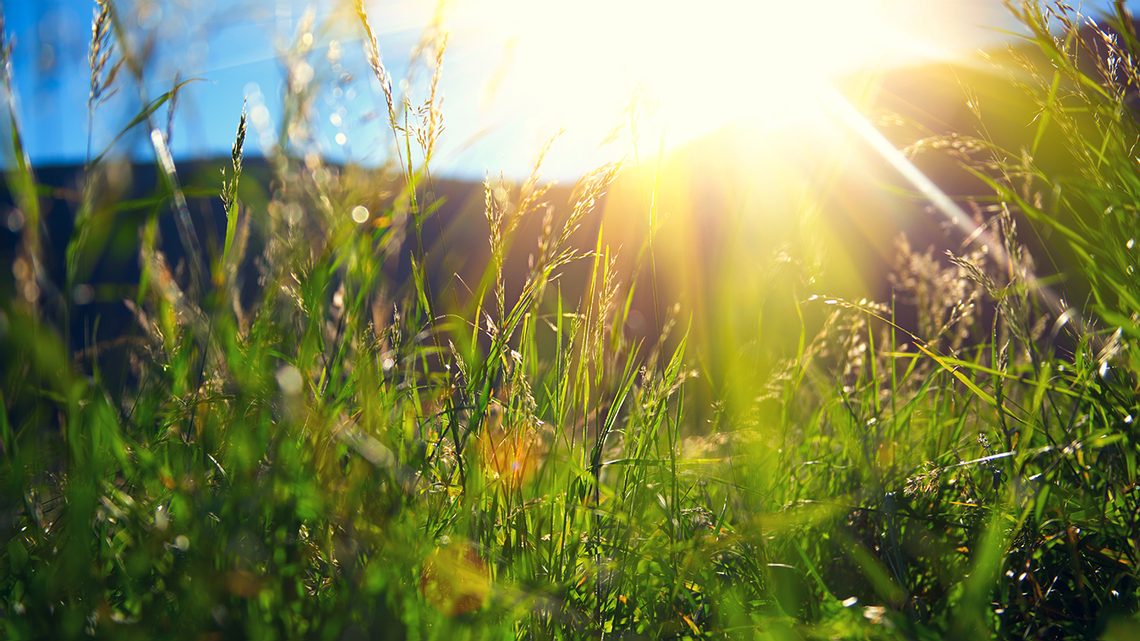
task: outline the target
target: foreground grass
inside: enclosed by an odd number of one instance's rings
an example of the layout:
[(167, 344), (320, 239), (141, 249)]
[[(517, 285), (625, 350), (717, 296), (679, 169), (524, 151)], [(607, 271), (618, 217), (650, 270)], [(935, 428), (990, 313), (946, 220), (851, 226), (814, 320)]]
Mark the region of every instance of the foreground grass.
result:
[[(440, 120), (432, 92), (415, 128), (407, 124), (362, 11), (361, 26), (401, 154), (385, 175), (394, 196), (361, 213), (370, 183), (350, 172), (294, 159), (285, 133), (273, 162), (275, 189), (263, 203), (243, 187), (243, 115), (222, 192), (228, 224), (218, 252), (204, 252), (152, 110), (131, 124), (150, 128), (164, 185), (139, 235), (140, 278), (130, 304), (140, 330), (116, 345), (70, 345), (71, 295), (100, 251), (98, 228), (122, 206), (100, 191), (101, 156), (91, 162), (61, 283), (43, 273), (39, 193), (13, 117), (6, 118), (9, 190), (25, 221), (0, 330), (3, 370), (0, 621), (7, 638), (466, 638), (661, 637), (880, 638), (1131, 638), (1137, 631), (1140, 493), (1136, 490), (1140, 291), (1133, 276), (1139, 188), (1132, 150), (1138, 133), (1125, 102), (1137, 84), (1123, 54), (1102, 75), (1078, 63), (1089, 54), (1075, 26), (1056, 39), (1033, 3), (1015, 8), (1054, 67), (1030, 90), (1041, 105), (1033, 137), (1070, 154), (1046, 173), (1029, 154), (980, 137), (963, 160), (991, 186), (990, 250), (972, 249), (948, 261), (903, 247), (892, 302), (843, 301), (798, 290), (787, 311), (801, 319), (799, 336), (782, 337), (772, 373), (728, 376), (711, 407), (692, 408), (698, 347), (688, 345), (684, 309), (651, 342), (633, 342), (624, 329), (639, 274), (620, 273), (606, 243), (576, 240), (619, 168), (606, 166), (582, 179), (558, 214), (545, 213), (546, 188), (536, 178), (517, 186), (486, 185), (490, 263), (466, 306), (442, 309), (421, 230), (438, 204), (422, 200)], [(1014, 220), (1026, 222), (1080, 259), (1069, 268), (1091, 292), (1080, 312), (1049, 308), (1037, 271), (1018, 241)], [(93, 100), (120, 58), (124, 84), (138, 65), (119, 40), (109, 7), (97, 18), (92, 58)], [(383, 263), (391, 255), (411, 260), (410, 283), (387, 283)], [(103, 371), (97, 354), (125, 351), (126, 375)], [(508, 267), (509, 249), (518, 242), (536, 246), (526, 266)], [(178, 221), (177, 239), (159, 239), (157, 220), (169, 208)], [(285, 110), (303, 121), (309, 97), (295, 86)], [(547, 215), (538, 239), (516, 236), (523, 220)], [(424, 60), (438, 73), (443, 44), (431, 39)], [(918, 310), (913, 327), (896, 321), (901, 305)], [(583, 282), (566, 283), (569, 266), (585, 267)], [(169, 247), (187, 256), (182, 267), (168, 265)], [(1121, 54), (1136, 43), (1131, 36), (1113, 41)]]

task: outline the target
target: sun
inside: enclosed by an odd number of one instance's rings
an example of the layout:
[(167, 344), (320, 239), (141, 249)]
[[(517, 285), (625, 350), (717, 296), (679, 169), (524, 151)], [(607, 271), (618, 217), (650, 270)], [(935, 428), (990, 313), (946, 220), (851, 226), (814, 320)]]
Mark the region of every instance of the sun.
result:
[(922, 53), (930, 44), (915, 37), (914, 20), (932, 18), (901, 9), (898, 0), (687, 0), (580, 0), (571, 3), (536, 0), (456, 0), (451, 6), (454, 34), (459, 42), (468, 42), (485, 56), (490, 83), (483, 93), (487, 102), (547, 126), (581, 134), (591, 132), (600, 138), (636, 114), (641, 141), (658, 140), (671, 147), (729, 123), (778, 128), (820, 116), (819, 91), (844, 73), (902, 63)]

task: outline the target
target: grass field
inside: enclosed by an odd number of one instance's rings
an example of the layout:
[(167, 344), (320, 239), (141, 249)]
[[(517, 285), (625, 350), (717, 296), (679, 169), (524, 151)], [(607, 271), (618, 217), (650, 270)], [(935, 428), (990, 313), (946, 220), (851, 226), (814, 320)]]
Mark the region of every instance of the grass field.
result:
[[(670, 177), (645, 166), (605, 165), (560, 192), (536, 175), (517, 184), (488, 179), (479, 242), (488, 257), (476, 276), (443, 294), (434, 215), (432, 156), (446, 120), (433, 80), (446, 68), (443, 38), (425, 38), (422, 94), (404, 97), (386, 69), (363, 6), (356, 22), (392, 135), (392, 163), (375, 170), (335, 166), (290, 151), (313, 105), (304, 83), (292, 83), (281, 107), (288, 118), (261, 182), (243, 173), (246, 114), (232, 114), (237, 136), (217, 194), (227, 214), (224, 235), (214, 244), (192, 218), (164, 128), (174, 89), (122, 124), (149, 137), (160, 181), (150, 198), (124, 200), (116, 186), (117, 159), (93, 149), (74, 208), (74, 232), (52, 249), (41, 235), (48, 198), (23, 148), (7, 64), (1, 87), (9, 227), (17, 241), (0, 303), (0, 638), (275, 639), (675, 638), (856, 639), (1131, 639), (1140, 637), (1140, 431), (1140, 247), (1137, 96), (1140, 42), (1124, 9), (1095, 29), (1064, 6), (1009, 3), (1029, 37), (991, 62), (1020, 99), (978, 107), (973, 130), (913, 138), (896, 162), (934, 153), (973, 177), (980, 190), (964, 205), (978, 231), (926, 250), (899, 239), (886, 299), (841, 299), (818, 242), (828, 181), (816, 181), (782, 213), (787, 243), (751, 253), (747, 224), (729, 228), (693, 277), (703, 297), (681, 296), (668, 285), (668, 244), (686, 236), (657, 205)], [(145, 57), (130, 49), (112, 5), (98, 2), (90, 54), (92, 112), (108, 92), (141, 88)], [(87, 285), (113, 220), (136, 220), (138, 280), (106, 292)], [(80, 298), (125, 298), (135, 326), (115, 340), (81, 340), (70, 329)], [(304, 25), (283, 64), (304, 62), (315, 25)], [(606, 232), (641, 216), (645, 230), (619, 246)], [(987, 109), (1021, 125), (1019, 137), (991, 130)], [(644, 189), (625, 189), (620, 212), (606, 194), (634, 174)], [(49, 251), (63, 252), (64, 273), (56, 278), (44, 266)], [(406, 279), (392, 280), (391, 262), (407, 264)], [(650, 333), (630, 331), (634, 312)]]

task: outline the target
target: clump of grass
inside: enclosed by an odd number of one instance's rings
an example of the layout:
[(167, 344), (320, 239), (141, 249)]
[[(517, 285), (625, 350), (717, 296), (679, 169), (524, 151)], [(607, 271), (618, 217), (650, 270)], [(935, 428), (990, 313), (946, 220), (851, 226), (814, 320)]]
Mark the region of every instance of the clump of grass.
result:
[[(244, 158), (245, 112), (217, 193), (227, 219), (218, 249), (198, 244), (166, 140), (151, 118), (177, 91), (150, 100), (123, 128), (147, 127), (163, 181), (139, 234), (140, 283), (128, 304), (139, 328), (125, 348), (129, 374), (116, 377), (74, 351), (66, 318), (41, 297), (39, 193), (22, 147), (6, 63), (3, 85), (10, 190), (25, 216), (16, 291), (0, 308), (3, 415), (0, 425), (0, 616), (6, 638), (585, 637), (921, 638), (979, 636), (1074, 638), (1128, 633), (1140, 604), (1137, 565), (1137, 314), (1133, 245), (1117, 236), (1135, 227), (1134, 123), (1127, 109), (1133, 74), (1121, 71), (1134, 40), (1099, 32), (1116, 60), (1093, 77), (1076, 55), (1085, 32), (1064, 8), (1047, 15), (1033, 2), (1013, 8), (1054, 63), (1054, 77), (1032, 89), (1044, 107), (1027, 154), (981, 136), (965, 159), (992, 190), (980, 210), (1004, 249), (1003, 261), (972, 244), (945, 258), (902, 245), (891, 302), (847, 301), (798, 291), (787, 313), (800, 319), (801, 338), (784, 347), (774, 375), (719, 370), (713, 408), (693, 407), (703, 348), (685, 330), (690, 310), (674, 310), (652, 342), (637, 342), (625, 333), (638, 273), (625, 273), (601, 230), (583, 239), (621, 167), (603, 166), (583, 177), (563, 204), (537, 169), (521, 186), (487, 180), (483, 205), (491, 256), (467, 300), (455, 302), (433, 290), (433, 252), (422, 225), (442, 204), (430, 198), (430, 163), (443, 127), (439, 82), (446, 42), (436, 31), (424, 40), (429, 83), (398, 96), (360, 2), (354, 12), (392, 133), (391, 163), (370, 174), (328, 164), (305, 151), (313, 92), (306, 66), (319, 28), (309, 14), (284, 62), (291, 81), (264, 198), (251, 189)], [(1091, 303), (1067, 353), (1043, 338), (1067, 323), (1040, 299), (1041, 265), (1030, 260), (1012, 222), (1019, 217), (1035, 228), (1050, 227), (1079, 259), (1073, 274), (1088, 284)], [(117, 82), (141, 82), (144, 62), (117, 42), (113, 4), (99, 3), (91, 53), (93, 101)], [(94, 227), (103, 152), (90, 160), (77, 238)], [(180, 248), (159, 236), (158, 218), (175, 214), (188, 268), (171, 258)], [(1035, 167), (1033, 151), (1057, 137), (1069, 164)], [(411, 264), (404, 282), (384, 270), (390, 258)], [(67, 259), (97, 251), (96, 244), (72, 239)], [(513, 264), (511, 247), (533, 246), (524, 266)], [(540, 216), (537, 238), (522, 237), (523, 223)], [(1070, 28), (1058, 38), (1046, 25), (1057, 18)], [(731, 293), (734, 273), (716, 274)]]

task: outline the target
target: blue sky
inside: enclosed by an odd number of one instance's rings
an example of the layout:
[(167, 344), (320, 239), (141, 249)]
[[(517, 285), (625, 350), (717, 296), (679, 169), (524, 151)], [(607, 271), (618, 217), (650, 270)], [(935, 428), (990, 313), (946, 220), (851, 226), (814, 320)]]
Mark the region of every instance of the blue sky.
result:
[[(139, 108), (143, 95), (158, 96), (178, 78), (201, 78), (183, 90), (176, 110), (172, 148), (179, 158), (227, 154), (243, 102), (249, 102), (254, 128), (246, 149), (256, 154), (260, 145), (270, 144), (280, 117), (284, 70), (276, 54), (295, 33), (307, 6), (316, 5), (317, 24), (328, 25), (318, 34), (310, 60), (317, 92), (314, 104), (316, 126), (310, 134), (310, 148), (331, 159), (375, 163), (382, 161), (390, 134), (383, 129), (382, 99), (365, 66), (358, 35), (347, 20), (331, 20), (332, 0), (156, 0), (151, 2), (119, 1), (117, 5), (139, 31), (157, 34), (142, 94), (130, 83), (99, 110), (93, 130), (92, 147), (98, 151)], [(6, 26), (15, 43), (13, 66), (21, 122), (30, 156), (36, 163), (81, 162), (87, 151), (88, 44), (93, 3), (85, 0), (28, 0), (4, 3)], [(448, 53), (443, 85), (447, 128), (437, 170), (471, 177), (500, 172), (516, 176), (528, 170), (534, 151), (554, 127), (535, 118), (544, 108), (540, 98), (517, 96), (507, 104), (488, 107), (484, 87), (495, 72), (499, 51), (488, 51), (478, 31), (487, 27), (481, 23), (465, 32), (458, 28)], [(430, 0), (372, 0), (368, 6), (388, 65), (396, 78), (402, 76), (428, 15)], [(975, 47), (994, 33), (967, 23), (1001, 24), (1001, 0), (954, 0), (968, 7), (960, 19), (969, 34), (962, 47)], [(552, 162), (554, 174), (572, 174), (582, 170), (600, 141), (591, 136), (566, 136)], [(124, 142), (126, 151), (144, 148), (137, 137)], [(1104, 4), (1085, 2), (1085, 10)]]

